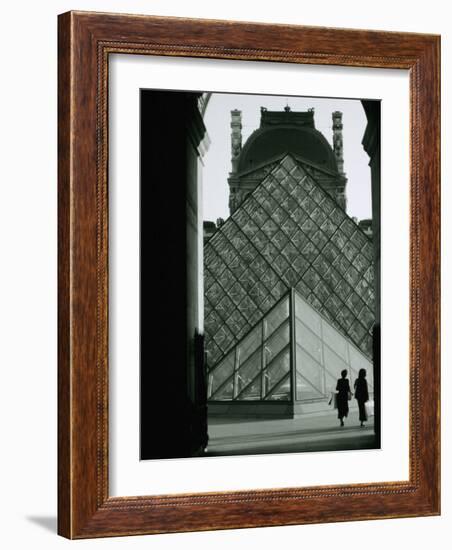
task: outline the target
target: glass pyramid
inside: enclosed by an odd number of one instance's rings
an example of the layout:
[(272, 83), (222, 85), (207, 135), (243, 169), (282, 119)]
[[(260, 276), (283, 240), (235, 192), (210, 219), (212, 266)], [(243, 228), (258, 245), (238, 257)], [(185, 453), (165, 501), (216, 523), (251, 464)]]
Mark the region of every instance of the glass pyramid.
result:
[(369, 238), (319, 183), (324, 174), (301, 160), (290, 155), (286, 155), (277, 162), (272, 161), (272, 170), (265, 175), (263, 180), (207, 242), (204, 251), (205, 313), (205, 328), (207, 359), (209, 366), (217, 365), (291, 288), (295, 288), (301, 296), (335, 328), (370, 359), (372, 352), (372, 329), (374, 321), (373, 258), (373, 247)]
[(373, 375), (372, 364), (367, 357), (325, 319), (295, 290), (291, 290), (272, 308), (263, 317), (221, 360), (208, 371), (208, 400), (213, 401), (298, 401), (305, 402), (329, 397), (334, 390), (341, 371), (346, 368), (352, 385), (357, 376), (359, 369), (366, 368), (369, 393), (373, 393)]

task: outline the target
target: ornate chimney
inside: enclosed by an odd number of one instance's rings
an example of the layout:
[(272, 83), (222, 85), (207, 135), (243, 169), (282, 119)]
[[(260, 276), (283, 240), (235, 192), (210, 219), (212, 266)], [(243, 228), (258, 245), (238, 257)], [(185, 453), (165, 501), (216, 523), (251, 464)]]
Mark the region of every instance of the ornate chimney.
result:
[(344, 172), (343, 145), (342, 128), (343, 130), (342, 119), (342, 112), (335, 111), (332, 113), (333, 125), (333, 148), (337, 163), (338, 171), (341, 175), (345, 175)]
[(232, 168), (231, 173), (233, 174), (237, 172), (238, 164), (238, 159), (241, 151), (242, 145), (242, 115), (241, 111), (236, 109), (231, 111), (231, 160)]

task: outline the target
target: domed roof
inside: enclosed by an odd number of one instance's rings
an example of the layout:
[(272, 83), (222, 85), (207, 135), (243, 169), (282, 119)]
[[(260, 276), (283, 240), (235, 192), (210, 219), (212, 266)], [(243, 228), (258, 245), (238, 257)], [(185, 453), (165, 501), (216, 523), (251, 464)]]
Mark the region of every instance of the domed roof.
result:
[(337, 172), (337, 166), (334, 152), (325, 137), (313, 127), (291, 124), (279, 124), (272, 126), (264, 126), (253, 132), (242, 149), (238, 166), (238, 172), (241, 173), (252, 169), (268, 161), (285, 153), (291, 153), (313, 163), (319, 167), (328, 169)]

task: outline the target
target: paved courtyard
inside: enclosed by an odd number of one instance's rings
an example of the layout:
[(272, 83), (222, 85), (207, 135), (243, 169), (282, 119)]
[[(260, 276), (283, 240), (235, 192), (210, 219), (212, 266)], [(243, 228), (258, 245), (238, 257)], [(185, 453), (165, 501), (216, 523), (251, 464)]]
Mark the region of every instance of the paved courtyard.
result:
[(345, 419), (345, 426), (340, 428), (336, 411), (308, 414), (296, 419), (227, 419), (209, 418), (209, 443), (206, 455), (211, 456), (289, 452), (320, 451), (363, 449), (375, 448), (374, 422), (372, 416), (364, 427), (360, 426), (357, 409), (353, 408), (350, 412), (349, 417)]

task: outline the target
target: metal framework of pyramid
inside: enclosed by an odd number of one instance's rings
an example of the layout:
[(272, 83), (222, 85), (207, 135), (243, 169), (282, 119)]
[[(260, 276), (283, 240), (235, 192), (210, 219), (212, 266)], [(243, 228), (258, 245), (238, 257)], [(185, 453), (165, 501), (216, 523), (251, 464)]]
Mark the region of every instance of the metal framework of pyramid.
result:
[(290, 155), (284, 155), (273, 167), (258, 186), (205, 244), (204, 256), (205, 308), (205, 324), (206, 346), (209, 368), (216, 366), (290, 289), (294, 288), (308, 304), (330, 322), (331, 326), (348, 339), (370, 360), (372, 353), (372, 329), (374, 321), (373, 248), (371, 241), (361, 229), (320, 185), (321, 171)]

